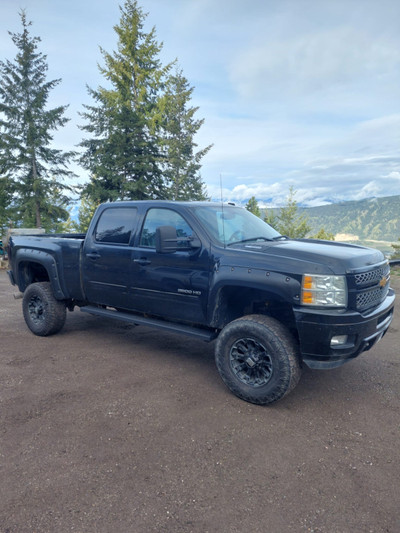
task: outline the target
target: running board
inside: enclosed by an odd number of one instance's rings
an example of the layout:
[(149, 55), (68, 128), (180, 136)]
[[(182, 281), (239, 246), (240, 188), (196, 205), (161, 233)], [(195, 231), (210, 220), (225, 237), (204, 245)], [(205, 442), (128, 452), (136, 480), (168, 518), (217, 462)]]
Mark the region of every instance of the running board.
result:
[(106, 308), (102, 308), (94, 306), (86, 306), (81, 307), (81, 311), (87, 313), (103, 317), (127, 322), (136, 325), (143, 325), (193, 337), (209, 342), (216, 338), (217, 334), (215, 331), (209, 331), (184, 325), (146, 317), (125, 312), (113, 310)]

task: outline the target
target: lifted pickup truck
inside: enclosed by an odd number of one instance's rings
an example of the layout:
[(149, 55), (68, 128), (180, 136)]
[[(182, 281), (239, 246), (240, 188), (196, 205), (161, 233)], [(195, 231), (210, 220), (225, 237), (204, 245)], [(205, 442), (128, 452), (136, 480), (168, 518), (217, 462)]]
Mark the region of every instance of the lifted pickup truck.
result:
[(222, 379), (232, 392), (244, 400), (258, 404), (277, 402), (293, 389), (299, 380), (302, 364), (317, 369), (327, 369), (339, 366), (369, 349), (384, 336), (392, 320), (395, 296), (389, 285), (390, 267), (381, 252), (368, 248), (325, 241), (288, 239), (242, 207), (210, 203), (145, 201), (108, 203), (99, 206), (86, 234), (73, 234), (12, 237), (9, 244), (10, 280), (23, 294), (23, 312), (26, 323), (34, 334), (44, 336), (59, 332), (65, 323), (67, 310), (78, 306), (85, 312), (189, 335), (196, 339), (211, 341), (215, 339), (216, 364)]

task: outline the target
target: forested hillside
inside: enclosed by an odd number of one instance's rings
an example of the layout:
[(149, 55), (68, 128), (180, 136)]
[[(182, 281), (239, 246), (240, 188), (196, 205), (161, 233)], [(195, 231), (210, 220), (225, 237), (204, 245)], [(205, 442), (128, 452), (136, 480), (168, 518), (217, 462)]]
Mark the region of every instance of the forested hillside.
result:
[(387, 197), (367, 199), (360, 201), (351, 201), (328, 205), (310, 208), (299, 208), (299, 212), (303, 213), (307, 216), (309, 225), (312, 226), (312, 231), (316, 232), (322, 228), (333, 234), (344, 233), (358, 236), (362, 240), (368, 240), (373, 239), (387, 241), (396, 241), (400, 236), (400, 195)]

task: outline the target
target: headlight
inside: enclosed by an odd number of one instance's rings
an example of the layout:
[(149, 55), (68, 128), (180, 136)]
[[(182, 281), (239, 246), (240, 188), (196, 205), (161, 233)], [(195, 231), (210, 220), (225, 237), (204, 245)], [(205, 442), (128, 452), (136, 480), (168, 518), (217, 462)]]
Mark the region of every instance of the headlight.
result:
[(301, 304), (314, 306), (337, 307), (347, 307), (347, 286), (345, 276), (336, 276), (322, 275), (304, 274), (302, 281)]

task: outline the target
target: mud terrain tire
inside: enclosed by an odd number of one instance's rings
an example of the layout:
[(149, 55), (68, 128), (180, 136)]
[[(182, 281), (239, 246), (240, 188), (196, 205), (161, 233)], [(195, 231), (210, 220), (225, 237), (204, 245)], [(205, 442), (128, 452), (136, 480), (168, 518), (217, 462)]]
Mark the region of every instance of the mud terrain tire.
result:
[(222, 379), (229, 389), (238, 397), (251, 403), (262, 405), (274, 403), (281, 399), (294, 389), (300, 379), (301, 371), (297, 345), (289, 331), (278, 321), (270, 317), (262, 315), (249, 315), (229, 323), (221, 332), (216, 342), (215, 357), (217, 367)]
[(32, 284), (25, 290), (22, 303), (24, 319), (28, 327), (35, 335), (42, 336), (46, 336), (54, 334), (60, 331), (65, 324), (66, 316), (66, 307), (64, 302), (55, 299), (49, 282), (38, 282)]

